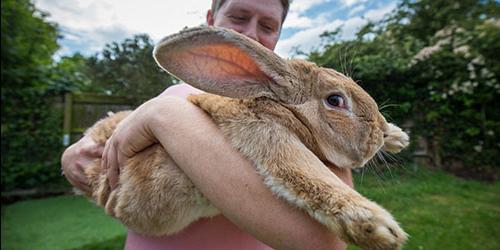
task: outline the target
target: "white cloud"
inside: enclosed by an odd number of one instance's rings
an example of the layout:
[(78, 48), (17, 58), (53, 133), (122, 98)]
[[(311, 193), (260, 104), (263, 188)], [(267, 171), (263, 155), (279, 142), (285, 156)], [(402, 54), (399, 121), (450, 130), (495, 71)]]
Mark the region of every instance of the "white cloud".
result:
[(290, 38), (279, 41), (276, 48), (276, 53), (283, 57), (287, 57), (290, 53), (293, 48), (297, 46), (302, 50), (307, 52), (313, 49), (316, 49), (320, 44), (320, 34), (326, 31), (332, 31), (344, 23), (338, 19), (333, 21), (325, 24), (300, 31), (291, 36)]
[[(154, 40), (158, 40), (167, 35), (178, 31), (186, 26), (195, 26), (204, 23), (206, 12), (210, 7), (210, 1), (188, 0), (179, 1), (171, 0), (164, 0), (160, 1), (150, 0), (88, 0), (84, 1), (78, 0), (35, 0), (36, 6), (42, 10), (48, 11), (51, 15), (50, 20), (60, 24), (67, 39), (75, 39), (76, 36), (83, 42), (89, 42), (89, 50), (102, 49), (106, 43), (122, 40), (134, 34), (141, 33), (145, 33), (151, 36)], [(81, 51), (85, 53), (89, 51)]]
[(287, 16), (286, 20), (283, 25), (283, 28), (303, 28), (310, 27), (313, 25), (313, 21), (310, 17), (300, 15), (300, 13), (296, 12), (290, 12)]
[(330, 2), (332, 0), (295, 0), (291, 3), (290, 8), (290, 12), (302, 12), (306, 11), (315, 6), (326, 2)]
[(316, 18), (312, 18), (305, 15), (305, 12), (313, 7), (323, 3), (330, 2), (330, 0), (296, 0), (291, 3), (289, 12), (286, 20), (282, 28), (306, 28), (318, 25), (323, 23), (326, 21), (325, 14), (320, 15)]
[(342, 34), (341, 38), (344, 39), (351, 39), (355, 38), (355, 35), (360, 28), (368, 22), (367, 20), (360, 17), (352, 17), (344, 22), (343, 25), (342, 30)]
[(397, 3), (396, 2), (392, 2), (378, 9), (371, 10), (367, 11), (364, 15), (364, 17), (374, 22), (379, 21), (383, 18), (383, 16), (393, 11), (397, 7)]
[(361, 12), (365, 10), (365, 5), (359, 5), (353, 8), (349, 11), (348, 16), (352, 16)]
[(351, 6), (352, 6), (359, 3), (367, 2), (367, 0), (340, 0), (341, 4), (343, 4), (343, 5), (348, 7)]
[(329, 21), (327, 19), (328, 13), (323, 13), (319, 15), (315, 18), (314, 19), (306, 16), (304, 16), (299, 13), (295, 12), (290, 12), (292, 13), (289, 13), (285, 22), (283, 26), (284, 29), (289, 28), (297, 28), (301, 29), (303, 28), (307, 28), (324, 24), (325, 23)]
[(341, 39), (353, 39), (357, 31), (370, 20), (371, 21), (378, 21), (386, 14), (395, 9), (397, 3), (393, 2), (379, 8), (367, 11), (364, 18), (357, 16), (344, 20), (337, 19), (320, 25), (310, 27), (302, 30), (294, 34), (289, 38), (279, 41), (276, 48), (276, 52), (283, 57), (289, 56), (293, 48), (298, 46), (302, 51), (307, 52), (319, 48), (321, 40), (319, 36), (325, 31), (332, 31), (342, 25), (342, 30)]

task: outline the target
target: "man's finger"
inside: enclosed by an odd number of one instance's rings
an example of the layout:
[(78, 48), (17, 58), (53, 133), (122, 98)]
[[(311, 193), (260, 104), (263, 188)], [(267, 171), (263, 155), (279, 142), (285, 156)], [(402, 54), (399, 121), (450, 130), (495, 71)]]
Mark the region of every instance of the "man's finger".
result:
[(95, 145), (91, 148), (89, 152), (92, 157), (96, 157), (97, 158), (102, 157), (102, 156), (104, 152), (105, 147), (101, 145), (97, 145), (97, 144)]
[(79, 179), (78, 186), (78, 188), (87, 193), (91, 193), (92, 191), (92, 190), (88, 183), (84, 181), (81, 179)]
[(66, 175), (67, 180), (69, 181), (71, 185), (75, 187), (84, 192), (90, 193), (91, 192), (91, 188), (90, 187), (86, 181), (86, 177), (78, 173), (71, 173)]
[(110, 145), (110, 148), (108, 152), (107, 161), (108, 166), (107, 167), (107, 171), (108, 169), (107, 175), (109, 183), (111, 189), (115, 189), (117, 185), (118, 179), (118, 166), (117, 157), (116, 146), (114, 145)]
[(108, 182), (111, 189), (112, 190), (113, 190), (117, 187), (118, 183), (118, 180), (119, 172), (117, 168), (109, 168), (107, 174)]
[(112, 138), (111, 136), (107, 141), (103, 150), (102, 158), (101, 163), (101, 168), (104, 170), (108, 169), (108, 160), (107, 160), (109, 156), (109, 151), (111, 144), (110, 146), (110, 142)]
[(123, 166), (125, 166), (128, 159), (128, 157), (122, 152), (118, 150), (117, 153), (117, 164), (119, 172), (120, 172)]

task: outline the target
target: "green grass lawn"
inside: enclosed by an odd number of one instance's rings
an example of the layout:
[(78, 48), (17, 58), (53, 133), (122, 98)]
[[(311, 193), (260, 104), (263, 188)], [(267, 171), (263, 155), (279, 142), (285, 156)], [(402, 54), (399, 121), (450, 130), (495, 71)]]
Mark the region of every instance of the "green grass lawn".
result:
[[(484, 183), (461, 179), (442, 172), (432, 172), (428, 170), (414, 171), (407, 169), (405, 170), (391, 173), (385, 172), (383, 176), (372, 174), (363, 178), (359, 175), (355, 176), (356, 189), (361, 193), (382, 205), (392, 213), (410, 237), (405, 249), (491, 249), (500, 249), (500, 183)], [(353, 247), (349, 249), (357, 249)]]
[[(355, 176), (356, 188), (363, 194), (390, 210), (410, 236), (410, 240), (404, 249), (500, 249), (500, 183), (491, 184), (463, 180), (441, 172), (405, 170), (391, 173), (387, 172), (382, 176), (377, 176), (373, 172)], [(125, 238), (125, 230), (119, 223), (105, 215), (101, 209), (81, 197), (63, 196), (47, 199), (25, 201), (2, 207), (1, 240), (1, 249), (122, 249)]]
[(51, 198), (19, 202), (2, 208), (1, 237), (1, 249), (23, 250), (26, 249), (46, 249), (50, 250), (65, 249), (96, 249), (95, 246), (99, 246), (99, 249), (123, 249), (126, 230), (120, 223), (104, 214), (103, 210), (93, 204), (83, 197), (71, 196), (62, 196)]

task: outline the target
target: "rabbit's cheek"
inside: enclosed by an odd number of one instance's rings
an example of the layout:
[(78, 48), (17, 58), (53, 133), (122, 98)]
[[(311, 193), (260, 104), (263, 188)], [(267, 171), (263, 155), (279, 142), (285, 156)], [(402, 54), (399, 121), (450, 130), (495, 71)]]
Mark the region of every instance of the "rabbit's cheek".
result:
[(374, 121), (362, 121), (360, 127), (358, 131), (358, 138), (357, 142), (358, 142), (357, 148), (359, 153), (359, 158), (361, 158), (360, 162), (359, 167), (361, 167), (369, 161), (379, 150), (383, 145), (383, 132), (376, 126)]
[(366, 144), (366, 140), (369, 136), (370, 130), (366, 129), (348, 117), (337, 116), (333, 119), (329, 119), (331, 122), (328, 127), (324, 129), (326, 136), (320, 141), (321, 147), (327, 159), (336, 165), (342, 168), (356, 168), (361, 166), (364, 162), (364, 157), (367, 151)]
[(339, 167), (340, 168), (347, 168), (351, 169), (356, 167), (356, 163), (354, 162), (348, 157), (344, 154), (340, 153), (335, 150), (330, 150), (325, 153), (325, 157), (333, 164)]
[(383, 145), (383, 140), (381, 135), (380, 135), (373, 137), (371, 141), (366, 145), (367, 147), (366, 152), (365, 150), (364, 160), (361, 166), (365, 165), (367, 162), (371, 160), (382, 147)]

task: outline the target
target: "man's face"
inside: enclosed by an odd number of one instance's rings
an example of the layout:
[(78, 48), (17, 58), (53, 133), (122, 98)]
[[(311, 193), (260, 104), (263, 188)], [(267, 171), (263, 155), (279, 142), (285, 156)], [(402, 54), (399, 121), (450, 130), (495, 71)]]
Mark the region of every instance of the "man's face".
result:
[(214, 26), (228, 28), (232, 29), (260, 43), (271, 50), (274, 50), (280, 35), (282, 12), (283, 14), (283, 6), (279, 0), (254, 0), (250, 1), (246, 0), (226, 0), (216, 14), (216, 16), (212, 16), (210, 10), (207, 16), (207, 23)]

